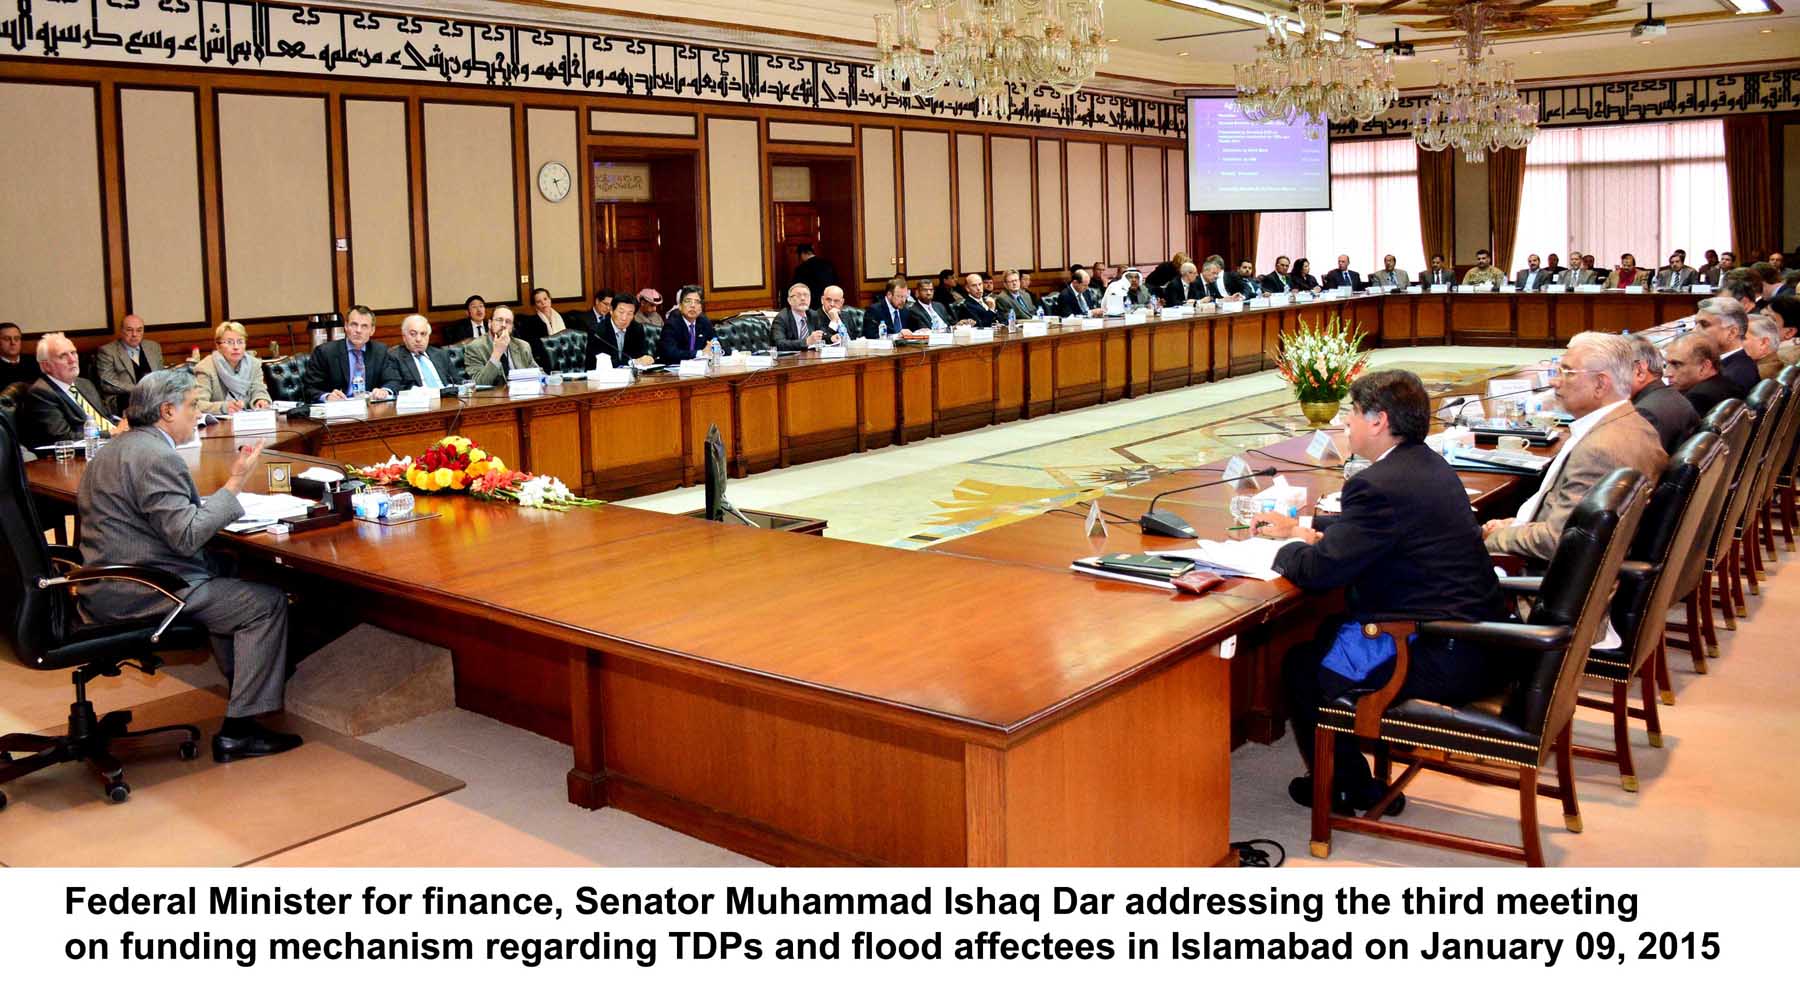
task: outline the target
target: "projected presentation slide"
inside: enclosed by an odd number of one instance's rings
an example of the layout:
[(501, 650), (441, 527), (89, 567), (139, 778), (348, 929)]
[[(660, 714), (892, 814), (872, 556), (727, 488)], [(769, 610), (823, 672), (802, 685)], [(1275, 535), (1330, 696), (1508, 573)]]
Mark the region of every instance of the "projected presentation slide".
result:
[(1188, 210), (1193, 211), (1281, 211), (1330, 209), (1330, 162), (1328, 136), (1322, 132), (1316, 139), (1308, 138), (1304, 118), (1291, 125), (1254, 122), (1243, 115), (1232, 98), (1188, 98)]

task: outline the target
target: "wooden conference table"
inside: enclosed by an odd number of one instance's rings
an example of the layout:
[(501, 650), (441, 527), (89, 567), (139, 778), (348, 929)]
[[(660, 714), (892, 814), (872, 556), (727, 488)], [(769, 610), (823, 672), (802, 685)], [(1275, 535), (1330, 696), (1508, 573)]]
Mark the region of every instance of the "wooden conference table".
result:
[[(1265, 671), (1231, 673), (1248, 660), (1268, 661), (1287, 626), (1267, 622), (1306, 601), (1287, 583), (1236, 583), (1199, 599), (1073, 576), (1063, 567), (1087, 542), (1074, 518), (1049, 515), (918, 553), (712, 523), (614, 506), (560, 513), (423, 495), (418, 508), (440, 516), (393, 527), (357, 521), (297, 535), (226, 538), (251, 571), (299, 595), (300, 610), (364, 620), (452, 649), (459, 705), (573, 745), (569, 800), (588, 807), (612, 805), (765, 860), (786, 863), (1029, 865), (1204, 865), (1226, 861), (1234, 712), (1242, 735), (1273, 739), (1281, 721)], [(39, 461), (27, 467), (31, 487), (44, 498), (72, 504), (85, 463)], [(188, 453), (200, 491), (211, 492), (227, 473), (235, 439), (218, 434)], [(1198, 526), (1220, 533), (1223, 496), (1200, 492), (1180, 507)], [(1470, 478), (1487, 501), (1518, 488), (1519, 478)], [(317, 443), (319, 425), (300, 423), (281, 446), (301, 451)], [(1242, 633), (1265, 648), (1222, 661), (1220, 644)], [(1173, 481), (1155, 481), (1108, 503), (1120, 510)], [(1114, 526), (1116, 549), (1144, 540)], [(293, 452), (295, 462), (336, 462)]]
[(852, 348), (848, 359), (782, 358), (774, 367), (687, 378), (664, 374), (643, 377), (629, 388), (600, 388), (583, 381), (568, 381), (538, 398), (516, 401), (499, 392), (439, 401), (423, 412), (398, 415), (391, 404), (372, 406), (370, 419), (308, 435), (306, 451), (358, 465), (418, 450), (451, 428), (474, 437), (512, 466), (557, 476), (589, 496), (612, 500), (691, 485), (703, 478), (703, 443), (709, 426), (719, 425), (734, 476), (1133, 397), (1269, 368), (1280, 332), (1337, 315), (1367, 333), (1372, 346), (1452, 343), (1554, 345), (1583, 330), (1643, 329), (1692, 313), (1698, 298), (1690, 293), (1489, 293), (1391, 294), (1262, 307), (1130, 324), (1115, 317), (1092, 329), (1060, 328), (1038, 338), (996, 328), (994, 341), (880, 351)]

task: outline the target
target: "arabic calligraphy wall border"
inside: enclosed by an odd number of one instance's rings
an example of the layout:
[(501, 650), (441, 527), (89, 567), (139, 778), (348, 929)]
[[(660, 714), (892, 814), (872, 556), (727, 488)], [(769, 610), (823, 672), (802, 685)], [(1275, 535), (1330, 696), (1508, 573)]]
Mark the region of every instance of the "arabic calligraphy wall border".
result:
[[(1655, 121), (1745, 113), (1760, 113), (1800, 110), (1800, 68), (1777, 68), (1684, 78), (1627, 80), (1523, 90), (1523, 94), (1535, 103), (1541, 124), (1549, 127)], [(1369, 122), (1332, 125), (1333, 137), (1366, 137), (1408, 133), (1410, 112), (1426, 103), (1427, 94), (1404, 96), (1387, 114)]]
[(0, 21), (0, 54), (57, 60), (99, 61), (153, 67), (319, 74), (340, 78), (526, 88), (584, 94), (729, 101), (748, 105), (891, 114), (1043, 126), (1178, 139), (1186, 132), (1184, 103), (1087, 90), (1065, 97), (1047, 88), (1015, 96), (1017, 104), (1009, 115), (977, 115), (974, 105), (902, 98), (880, 90), (868, 63), (477, 20), (259, 0), (13, 0), (14, 14)]

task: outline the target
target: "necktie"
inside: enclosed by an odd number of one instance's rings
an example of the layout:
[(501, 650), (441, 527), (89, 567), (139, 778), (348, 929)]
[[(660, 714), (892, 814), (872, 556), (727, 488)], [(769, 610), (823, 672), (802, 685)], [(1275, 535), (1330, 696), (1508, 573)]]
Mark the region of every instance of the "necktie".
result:
[(473, 327), (473, 336), (477, 338), (486, 337), (488, 334), (484, 324), (478, 324)]
[(78, 389), (71, 385), (67, 389), (84, 415), (86, 419), (94, 421), (101, 426), (104, 433), (111, 420), (90, 404)]
[[(354, 386), (355, 380), (364, 375), (363, 349), (348, 349), (349, 360), (350, 382), (349, 386)], [(364, 389), (368, 388), (365, 380)]]
[(510, 374), (512, 367), (510, 360), (510, 344), (508, 350), (502, 353), (501, 363), (504, 375), (510, 378)]
[(695, 324), (691, 321), (687, 322), (690, 334), (690, 344), (689, 351), (693, 352), (697, 350), (697, 330)]
[(422, 385), (433, 388), (441, 388), (443, 384), (427, 354), (421, 353), (415, 353), (414, 358), (420, 374)]

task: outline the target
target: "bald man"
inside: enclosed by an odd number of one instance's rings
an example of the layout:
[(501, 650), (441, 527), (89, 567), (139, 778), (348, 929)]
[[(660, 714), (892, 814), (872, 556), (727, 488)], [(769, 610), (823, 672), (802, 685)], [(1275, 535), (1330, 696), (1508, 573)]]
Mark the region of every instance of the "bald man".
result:
[(122, 321), (115, 339), (97, 350), (94, 361), (94, 372), (101, 397), (109, 413), (116, 415), (122, 412), (132, 387), (151, 372), (163, 368), (163, 358), (159, 343), (145, 338), (145, 323), (138, 315), (128, 314)]
[(464, 373), (452, 359), (447, 350), (430, 344), (432, 329), (428, 319), (418, 313), (406, 316), (401, 325), (402, 347), (389, 353), (382, 385), (393, 392), (422, 386), (451, 391), (464, 380)]

